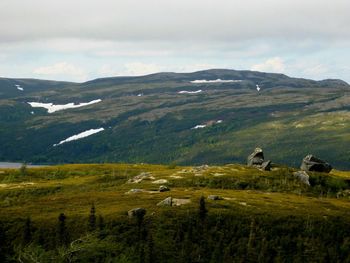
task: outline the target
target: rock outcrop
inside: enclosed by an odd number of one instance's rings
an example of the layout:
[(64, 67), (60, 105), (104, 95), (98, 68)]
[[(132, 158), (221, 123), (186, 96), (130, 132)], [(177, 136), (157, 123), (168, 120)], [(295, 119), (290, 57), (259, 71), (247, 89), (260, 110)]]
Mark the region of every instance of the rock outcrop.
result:
[(309, 175), (304, 171), (296, 171), (298, 172), (294, 172), (293, 175), (295, 177), (301, 182), (309, 186), (310, 186), (309, 179)]
[(262, 170), (269, 171), (271, 170), (271, 160), (265, 161), (264, 158), (263, 150), (260, 148), (255, 148), (254, 152), (248, 156), (247, 161), (247, 165), (253, 167), (255, 167)]
[(147, 180), (152, 180), (156, 179), (150, 174), (152, 173), (147, 172), (143, 172), (138, 175), (128, 180), (127, 183), (140, 183), (141, 181), (146, 179)]
[(167, 197), (167, 198), (157, 204), (157, 206), (179, 206), (190, 203), (192, 201), (189, 199), (181, 199), (169, 197)]
[(143, 189), (130, 189), (129, 191), (124, 194), (131, 194), (145, 192), (145, 190)]
[(131, 218), (137, 217), (138, 218), (143, 217), (146, 213), (146, 209), (142, 208), (135, 208), (128, 211), (128, 216)]
[(300, 168), (304, 171), (308, 171), (323, 172), (328, 173), (332, 170), (332, 166), (328, 163), (322, 160), (317, 158), (314, 156), (310, 154), (309, 153), (302, 161), (302, 163)]
[(223, 198), (217, 195), (209, 195), (208, 198), (210, 200), (222, 200)]
[(170, 191), (170, 190), (167, 186), (163, 185), (162, 184), (159, 188), (159, 192), (163, 192)]

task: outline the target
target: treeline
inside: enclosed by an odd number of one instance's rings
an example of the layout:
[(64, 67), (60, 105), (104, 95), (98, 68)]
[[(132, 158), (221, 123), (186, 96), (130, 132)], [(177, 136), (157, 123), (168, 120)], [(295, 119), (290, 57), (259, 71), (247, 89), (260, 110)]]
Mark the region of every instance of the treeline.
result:
[(56, 223), (51, 225), (34, 223), (30, 218), (9, 222), (0, 222), (0, 262), (138, 262), (142, 263), (155, 262), (289, 262), (350, 262), (350, 225), (347, 219), (339, 217), (282, 216), (263, 214), (252, 214), (241, 210), (220, 212), (208, 211), (204, 198), (200, 198), (197, 211), (170, 209), (166, 209), (155, 215), (141, 215), (133, 218), (124, 217), (106, 220), (96, 212), (96, 207), (92, 205), (90, 212), (85, 218), (71, 218), (63, 213), (58, 215)]

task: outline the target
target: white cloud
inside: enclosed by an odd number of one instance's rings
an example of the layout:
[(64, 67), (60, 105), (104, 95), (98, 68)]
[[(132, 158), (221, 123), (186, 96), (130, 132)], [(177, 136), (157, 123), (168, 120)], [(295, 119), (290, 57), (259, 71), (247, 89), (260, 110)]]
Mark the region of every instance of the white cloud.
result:
[(154, 64), (148, 64), (140, 62), (134, 62), (130, 63), (126, 63), (124, 66), (124, 70), (123, 70), (116, 75), (125, 76), (138, 76), (150, 74), (160, 72), (162, 71), (162, 67), (158, 65)]
[(177, 72), (192, 72), (197, 71), (210, 69), (215, 68), (217, 68), (217, 66), (213, 64), (207, 63), (197, 63), (195, 64), (191, 64), (178, 67), (174, 70)]
[(262, 63), (253, 65), (251, 68), (251, 70), (257, 71), (268, 72), (281, 73), (285, 72), (285, 65), (283, 60), (279, 57), (273, 57), (275, 58), (271, 58)]
[(320, 78), (318, 77), (323, 76), (329, 71), (328, 67), (322, 64), (318, 64), (304, 69), (303, 73), (309, 76), (315, 77)]
[(62, 78), (75, 80), (76, 81), (83, 81), (87, 80), (87, 75), (83, 69), (72, 64), (65, 62), (60, 62), (52, 65), (40, 67), (33, 70), (33, 73), (43, 77), (47, 77), (55, 79), (62, 79)]

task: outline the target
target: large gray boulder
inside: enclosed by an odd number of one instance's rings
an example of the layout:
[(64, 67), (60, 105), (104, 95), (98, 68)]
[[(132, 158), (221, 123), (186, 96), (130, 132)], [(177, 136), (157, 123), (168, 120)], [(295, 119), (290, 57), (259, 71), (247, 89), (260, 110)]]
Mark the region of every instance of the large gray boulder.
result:
[(172, 198), (173, 197), (167, 197), (167, 198), (157, 204), (157, 206), (171, 206), (173, 205)]
[(223, 198), (217, 195), (209, 195), (208, 198), (210, 200), (214, 200), (214, 201), (218, 200), (222, 200)]
[(159, 188), (159, 192), (163, 192), (170, 191), (170, 190), (167, 186), (163, 185), (162, 184)]
[(310, 154), (309, 153), (302, 161), (302, 163), (300, 168), (304, 171), (308, 171), (323, 172), (328, 173), (332, 170), (332, 166), (328, 163)]
[(304, 171), (296, 171), (298, 172), (294, 172), (293, 175), (295, 177), (301, 182), (305, 184), (306, 185), (310, 186), (309, 177), (309, 175)]
[(254, 152), (248, 156), (247, 161), (247, 165), (249, 166), (258, 168), (262, 170), (270, 171), (271, 169), (271, 161), (265, 161), (264, 158), (263, 150), (260, 148), (255, 148)]
[(191, 202), (191, 200), (189, 199), (181, 199), (177, 198), (167, 197), (167, 198), (157, 204), (157, 206), (179, 206), (187, 204)]
[(135, 208), (128, 211), (128, 216), (131, 218), (135, 218), (135, 217), (139, 218), (144, 216), (146, 213), (146, 209), (142, 208)]

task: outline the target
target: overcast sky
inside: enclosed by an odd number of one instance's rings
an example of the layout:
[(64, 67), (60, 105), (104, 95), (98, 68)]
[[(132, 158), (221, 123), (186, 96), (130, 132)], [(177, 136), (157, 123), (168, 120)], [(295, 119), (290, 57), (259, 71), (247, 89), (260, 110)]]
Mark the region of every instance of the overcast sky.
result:
[(29, 77), (60, 80), (83, 81), (99, 77), (126, 75), (140, 75), (162, 71), (188, 72), (202, 69), (215, 68), (246, 69), (284, 73), (291, 76), (317, 79), (340, 78), (350, 82), (350, 14), (350, 0), (344, 0), (123, 0), (0, 0), (0, 77)]

